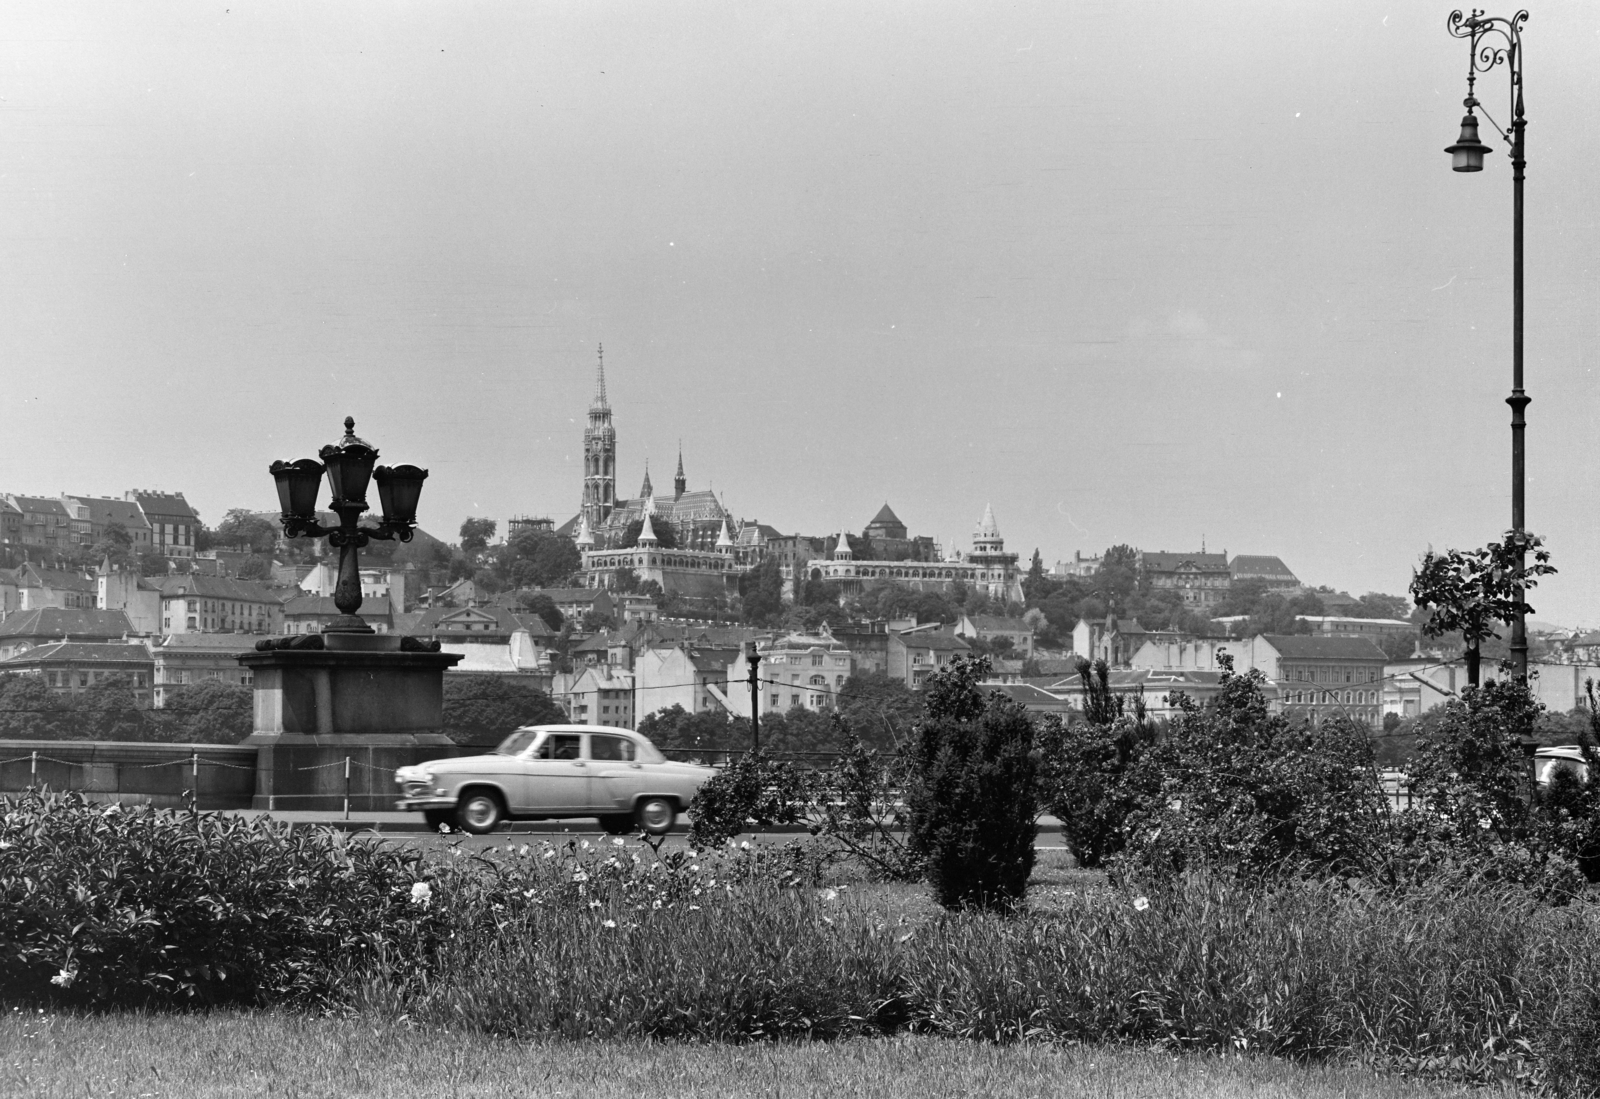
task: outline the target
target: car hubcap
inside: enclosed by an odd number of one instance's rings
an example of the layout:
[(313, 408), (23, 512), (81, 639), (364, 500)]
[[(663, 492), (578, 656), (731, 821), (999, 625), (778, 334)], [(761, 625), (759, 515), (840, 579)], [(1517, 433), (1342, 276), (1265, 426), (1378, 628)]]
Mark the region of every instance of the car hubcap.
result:
[(660, 830), (670, 826), (674, 815), (670, 807), (662, 801), (652, 801), (643, 806), (641, 813), (642, 822), (645, 827), (652, 830)]
[(495, 807), (486, 799), (479, 798), (469, 802), (465, 814), (469, 823), (475, 827), (484, 827), (493, 820), (495, 815)]

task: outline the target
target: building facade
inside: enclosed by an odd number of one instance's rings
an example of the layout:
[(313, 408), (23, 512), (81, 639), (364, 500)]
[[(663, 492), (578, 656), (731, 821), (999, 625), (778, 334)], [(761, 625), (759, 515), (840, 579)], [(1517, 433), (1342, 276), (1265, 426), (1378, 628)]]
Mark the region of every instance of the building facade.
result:
[(877, 580), (898, 583), (917, 590), (948, 591), (960, 584), (1002, 602), (1024, 602), (1017, 554), (1006, 552), (991, 506), (987, 506), (973, 537), (971, 554), (946, 553), (942, 560), (930, 562), (874, 560), (857, 560), (846, 533), (841, 531), (831, 556), (808, 562), (809, 579), (835, 583), (842, 598), (858, 595)]
[(72, 642), (68, 641), (39, 645), (0, 661), (0, 674), (15, 673), (40, 676), (54, 691), (64, 694), (81, 694), (95, 684), (114, 676), (126, 676), (137, 699), (142, 705), (150, 706), (152, 694), (153, 661), (149, 650), (141, 643)]
[(283, 630), (283, 605), (271, 590), (257, 583), (195, 573), (170, 575), (152, 581), (161, 591), (162, 634), (221, 632), (276, 634)]
[(1155, 591), (1170, 590), (1178, 592), (1186, 607), (1202, 612), (1223, 601), (1231, 588), (1233, 579), (1226, 553), (1192, 553), (1146, 552), (1140, 551), (1137, 556), (1137, 568)]
[(135, 490), (125, 493), (124, 499), (137, 504), (150, 530), (151, 549), (155, 552), (172, 558), (192, 558), (195, 554), (194, 539), (199, 523), (198, 515), (185, 499), (182, 493), (167, 493), (155, 490)]
[(226, 634), (184, 633), (161, 638), (150, 646), (150, 655), (153, 661), (154, 693), (153, 705), (157, 708), (164, 708), (174, 695), (186, 688), (208, 682), (217, 682), (248, 687), (253, 685), (253, 672), (238, 662), (237, 657), (254, 649), (253, 640)]

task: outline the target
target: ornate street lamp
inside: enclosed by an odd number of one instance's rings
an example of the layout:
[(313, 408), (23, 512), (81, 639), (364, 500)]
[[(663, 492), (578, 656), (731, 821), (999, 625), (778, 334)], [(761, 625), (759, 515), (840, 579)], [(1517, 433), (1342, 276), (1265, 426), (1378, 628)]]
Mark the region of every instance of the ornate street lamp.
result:
[[(1467, 111), (1457, 143), (1447, 148), (1456, 172), (1481, 172), (1484, 154), (1491, 150), (1478, 139), (1477, 110), (1511, 150), (1513, 181), (1513, 387), (1507, 402), (1511, 408), (1512, 454), (1512, 533), (1518, 544), (1516, 596), (1520, 605), (1523, 593), (1521, 580), (1526, 562), (1521, 548), (1527, 545), (1525, 514), (1525, 410), (1530, 401), (1523, 388), (1524, 281), (1523, 277), (1525, 133), (1521, 31), (1529, 15), (1525, 9), (1508, 18), (1488, 17), (1475, 8), (1465, 17), (1458, 9), (1450, 14), (1446, 25), (1451, 36), (1469, 41), (1468, 95), (1464, 101)], [(1477, 76), (1504, 64), (1510, 78), (1509, 129), (1496, 124), (1473, 93)], [(1513, 673), (1520, 679), (1526, 679), (1528, 649), (1525, 610), (1519, 609), (1512, 624), (1510, 648)]]
[[(416, 510), (427, 471), (411, 465), (374, 467), (379, 451), (353, 434), (354, 418), (346, 417), (344, 438), (319, 450), (319, 460), (275, 461), (269, 468), (275, 480), (282, 510), (281, 520), (286, 537), (327, 537), (341, 552), (334, 598), (341, 615), (323, 629), (325, 633), (373, 633), (357, 614), (362, 603), (358, 551), (372, 539), (410, 541), (414, 535)], [(317, 499), (325, 472), (333, 496), (328, 507), (340, 518), (339, 526), (325, 527), (316, 520)], [(371, 481), (376, 481), (383, 517), (377, 526), (358, 526), (359, 515), (368, 510), (366, 491)]]

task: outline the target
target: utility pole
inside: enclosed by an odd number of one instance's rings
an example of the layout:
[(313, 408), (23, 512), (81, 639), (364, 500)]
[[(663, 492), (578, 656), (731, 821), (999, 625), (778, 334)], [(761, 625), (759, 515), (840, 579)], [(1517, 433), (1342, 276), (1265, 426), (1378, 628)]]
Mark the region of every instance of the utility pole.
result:
[(759, 690), (758, 667), (761, 659), (752, 642), (749, 663), (749, 673), (748, 678), (750, 690), (752, 742), (753, 751), (759, 752), (760, 747), (759, 724)]

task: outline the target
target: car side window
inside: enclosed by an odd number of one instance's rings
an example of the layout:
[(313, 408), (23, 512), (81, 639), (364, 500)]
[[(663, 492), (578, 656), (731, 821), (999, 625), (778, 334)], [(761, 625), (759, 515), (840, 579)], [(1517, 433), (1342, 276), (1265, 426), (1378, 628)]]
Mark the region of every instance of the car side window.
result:
[(553, 760), (576, 760), (580, 758), (581, 736), (576, 734), (556, 734), (546, 737), (535, 758)]
[(591, 734), (590, 739), (591, 759), (598, 761), (632, 761), (634, 757), (634, 744), (626, 738), (606, 735)]

